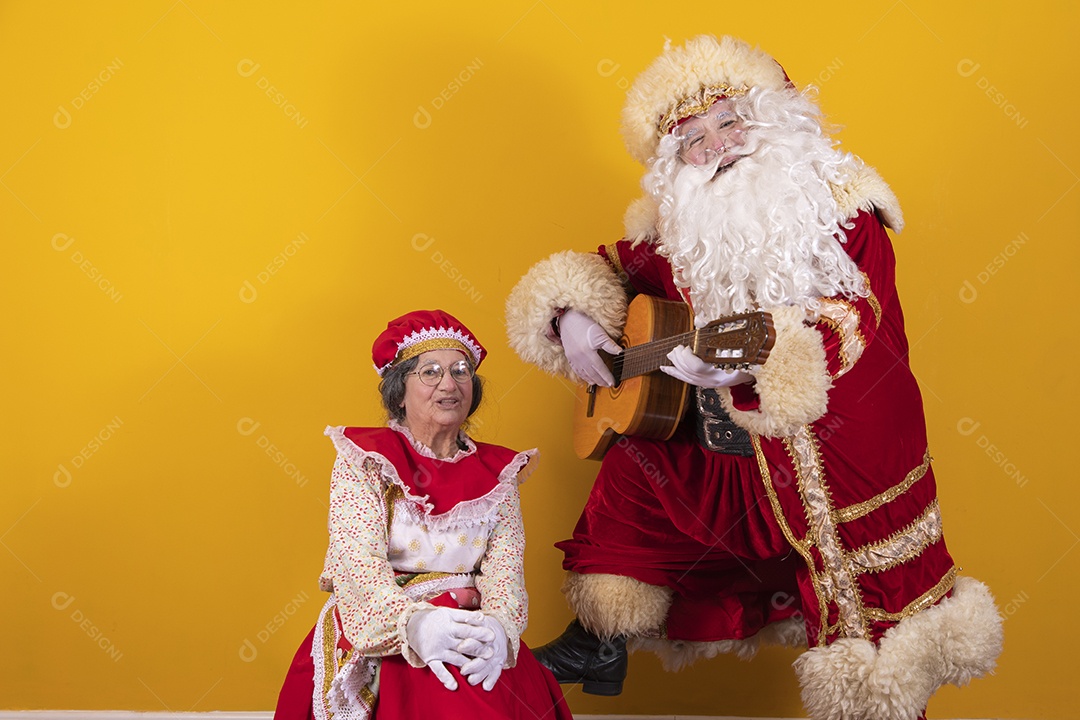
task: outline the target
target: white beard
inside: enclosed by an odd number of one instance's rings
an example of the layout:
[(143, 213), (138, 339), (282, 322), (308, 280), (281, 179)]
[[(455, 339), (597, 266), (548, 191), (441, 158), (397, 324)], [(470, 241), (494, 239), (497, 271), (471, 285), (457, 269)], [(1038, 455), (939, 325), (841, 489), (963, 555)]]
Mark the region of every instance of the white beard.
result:
[(797, 304), (814, 315), (822, 297), (868, 295), (864, 277), (843, 248), (843, 218), (831, 191), (829, 181), (840, 181), (856, 159), (835, 149), (827, 138), (816, 132), (774, 125), (749, 125), (746, 145), (739, 151), (747, 154), (714, 178), (716, 164), (700, 169), (678, 161), (674, 139), (665, 137), (643, 183), (660, 205), (660, 254), (668, 257), (675, 271), (676, 285), (688, 289), (699, 327), (726, 314)]

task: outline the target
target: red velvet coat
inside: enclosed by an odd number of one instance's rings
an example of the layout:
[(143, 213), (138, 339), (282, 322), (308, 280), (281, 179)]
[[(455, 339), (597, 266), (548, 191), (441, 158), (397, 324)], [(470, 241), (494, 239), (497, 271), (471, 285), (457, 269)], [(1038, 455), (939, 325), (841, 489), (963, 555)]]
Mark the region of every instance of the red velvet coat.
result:
[[(705, 641), (749, 637), (767, 623), (802, 613), (811, 648), (845, 636), (876, 641), (888, 627), (938, 602), (951, 590), (957, 570), (945, 546), (918, 385), (910, 369), (903, 317), (895, 283), (895, 261), (889, 237), (876, 214), (859, 212), (843, 246), (868, 279), (872, 293), (866, 298), (828, 298), (816, 323), (827, 369), (798, 380), (828, 388), (825, 414), (777, 436), (753, 432), (757, 426), (748, 422), (756, 455), (749, 459), (703, 450), (686, 427), (665, 443), (629, 438), (608, 452), (573, 539), (561, 544), (569, 571), (622, 574), (676, 590), (666, 629), (668, 638)], [(628, 291), (681, 301), (669, 263), (646, 241), (633, 246), (625, 240), (599, 250), (624, 281)], [(755, 383), (734, 387), (729, 403), (738, 424), (760, 412), (763, 400)]]

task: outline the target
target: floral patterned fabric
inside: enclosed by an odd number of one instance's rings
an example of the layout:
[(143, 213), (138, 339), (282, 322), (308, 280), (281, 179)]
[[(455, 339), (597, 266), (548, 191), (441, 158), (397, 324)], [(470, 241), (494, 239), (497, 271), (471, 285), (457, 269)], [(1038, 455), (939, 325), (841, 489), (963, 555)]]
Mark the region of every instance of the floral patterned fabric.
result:
[[(480, 593), (480, 611), (495, 617), (505, 629), (510, 651), (509, 666), (515, 664), (520, 635), (527, 621), (527, 601), (523, 572), (524, 535), (517, 486), (529, 473), (537, 451), (518, 452), (460, 437), (464, 448), (451, 458), (439, 460), (412, 439), (406, 428), (396, 425), (380, 429), (328, 428), (326, 432), (339, 452), (331, 476), (328, 548), (320, 585), (334, 593), (346, 637), (352, 643), (355, 657), (377, 657), (400, 653), (414, 667), (424, 666), (406, 642), (405, 628), (413, 612), (432, 606), (427, 600), (451, 587), (475, 586)], [(397, 580), (402, 573), (444, 573), (466, 575), (456, 582), (451, 578), (434, 583), (430, 592), (415, 599)], [(433, 512), (441, 505), (439, 495), (468, 495), (440, 513)], [(378, 453), (357, 445), (354, 439), (366, 439), (383, 451)]]

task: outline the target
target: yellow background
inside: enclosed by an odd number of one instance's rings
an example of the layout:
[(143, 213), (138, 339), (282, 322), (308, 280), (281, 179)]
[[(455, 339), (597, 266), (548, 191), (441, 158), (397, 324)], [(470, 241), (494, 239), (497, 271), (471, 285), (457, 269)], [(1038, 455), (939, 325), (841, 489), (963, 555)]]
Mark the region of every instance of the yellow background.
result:
[[(440, 306), (461, 317), (489, 347), (487, 404), (475, 427), (480, 440), (541, 449), (544, 461), (524, 490), (532, 616), (525, 639), (536, 646), (556, 635), (571, 616), (559, 592), (561, 555), (551, 544), (570, 534), (597, 465), (573, 458), (568, 442), (569, 386), (524, 364), (506, 347), (502, 302), (530, 265), (558, 249), (589, 250), (619, 237), (624, 205), (637, 195), (641, 169), (626, 155), (616, 129), (626, 86), (663, 46), (702, 32), (739, 35), (776, 55), (798, 86), (814, 83), (847, 148), (875, 165), (900, 198), (909, 224), (895, 242), (915, 371), (922, 386), (950, 548), (966, 572), (990, 583), (1006, 616), (1006, 648), (995, 677), (940, 692), (930, 707), (932, 717), (1073, 717), (1080, 522), (1075, 466), (1077, 225), (1080, 206), (1076, 76), (1078, 10), (1067, 2), (993, 3), (969, 9), (930, 0), (812, 3), (579, 3), (566, 0), (508, 0), (476, 8), (458, 3), (212, 3), (205, 0), (157, 0), (138, 3), (4, 3), (0, 8), (4, 111), (0, 139), (0, 207), (4, 250), (2, 497), (0, 504), (0, 709), (265, 710), (271, 708), (289, 659), (317, 615), (331, 448), (324, 425), (379, 423), (369, 344), (388, 319), (410, 309)], [(567, 689), (575, 712), (796, 716), (802, 713), (789, 650), (766, 650), (751, 664), (724, 657), (669, 675), (650, 656), (633, 656), (626, 693), (610, 700)]]

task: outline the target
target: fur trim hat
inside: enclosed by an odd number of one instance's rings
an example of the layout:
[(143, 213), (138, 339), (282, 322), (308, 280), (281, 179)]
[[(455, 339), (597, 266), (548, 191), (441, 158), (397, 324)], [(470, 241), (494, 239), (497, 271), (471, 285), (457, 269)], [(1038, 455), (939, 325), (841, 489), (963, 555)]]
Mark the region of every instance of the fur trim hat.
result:
[(474, 367), (478, 368), (486, 354), (485, 349), (466, 326), (448, 313), (440, 310), (421, 310), (412, 312), (390, 321), (386, 329), (374, 341), (372, 353), (375, 368), (380, 377), (392, 366), (431, 350), (444, 349), (458, 350), (473, 360)]
[(707, 34), (687, 41), (684, 46), (672, 48), (667, 42), (662, 54), (637, 77), (629, 92), (622, 113), (622, 134), (630, 154), (644, 166), (655, 154), (661, 137), (684, 118), (704, 112), (716, 99), (743, 93), (755, 86), (778, 90), (791, 86), (782, 67), (769, 55), (741, 40), (727, 36), (718, 39)]

